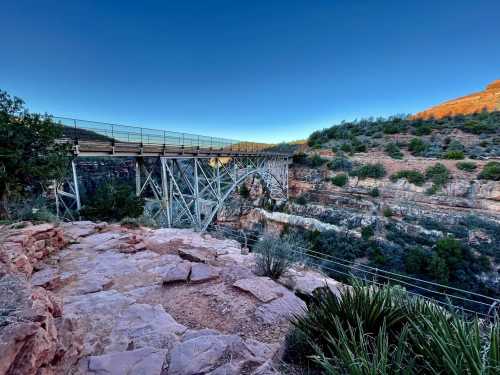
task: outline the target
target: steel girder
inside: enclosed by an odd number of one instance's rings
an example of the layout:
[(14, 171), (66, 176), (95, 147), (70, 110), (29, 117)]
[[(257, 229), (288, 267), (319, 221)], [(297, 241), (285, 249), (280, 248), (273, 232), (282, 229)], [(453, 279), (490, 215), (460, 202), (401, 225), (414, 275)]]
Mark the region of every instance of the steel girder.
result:
[[(135, 181), (136, 195), (146, 198), (146, 209), (154, 220), (163, 227), (191, 227), (200, 231), (205, 231), (232, 192), (250, 176), (256, 174), (260, 176), (268, 189), (271, 198), (279, 201), (288, 199), (288, 158), (281, 155), (239, 156), (231, 157), (201, 157), (180, 155), (155, 158), (147, 158), (149, 163), (145, 162), (146, 157), (137, 158), (135, 165)], [(80, 200), (76, 165), (73, 160), (71, 167), (72, 179), (64, 183), (55, 183), (56, 203), (59, 212), (61, 206), (70, 214), (71, 208), (80, 209), (81, 205)], [(64, 202), (70, 198), (71, 207)]]

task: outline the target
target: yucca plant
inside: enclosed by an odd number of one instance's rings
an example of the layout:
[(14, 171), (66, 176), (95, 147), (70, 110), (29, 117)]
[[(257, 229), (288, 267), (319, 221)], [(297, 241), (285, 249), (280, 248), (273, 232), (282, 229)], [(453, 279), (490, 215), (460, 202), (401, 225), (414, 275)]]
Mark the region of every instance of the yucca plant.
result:
[(421, 356), (423, 360), (425, 371), (432, 374), (457, 374), (486, 375), (500, 374), (500, 348), (499, 344), (500, 338), (500, 326), (499, 322), (489, 323), (481, 321), (477, 318), (467, 320), (456, 314), (448, 314), (435, 310), (428, 314), (420, 314), (412, 323), (412, 329), (414, 333), (411, 338), (411, 343), (414, 352)]
[(409, 327), (404, 326), (396, 343), (391, 344), (385, 322), (380, 328), (376, 335), (368, 334), (364, 331), (363, 323), (359, 317), (357, 327), (345, 328), (337, 317), (335, 323), (339, 334), (337, 338), (328, 335), (328, 346), (325, 352), (316, 346), (317, 354), (311, 358), (320, 366), (324, 373), (331, 375), (336, 374), (369, 375), (376, 375), (395, 374), (399, 375), (416, 373), (416, 361), (408, 345)]
[(476, 319), (468, 319), (460, 314), (446, 309), (424, 299), (409, 296), (403, 289), (396, 287), (371, 287), (353, 281), (353, 287), (346, 289), (338, 296), (325, 287), (316, 294), (309, 306), (307, 314), (296, 318), (293, 323), (293, 330), (288, 339), (285, 359), (301, 366), (305, 365), (322, 373), (366, 375), (371, 374), (454, 374), (487, 375), (500, 374), (500, 324), (497, 319), (493, 323)]
[(328, 288), (319, 289), (310, 304), (308, 312), (305, 316), (298, 317), (293, 321), (294, 330), (292, 334), (295, 338), (300, 337), (309, 339), (295, 340), (288, 347), (289, 352), (301, 352), (303, 357), (310, 357), (318, 353), (318, 350), (326, 350), (331, 345), (331, 341), (335, 340), (344, 335), (346, 331), (362, 329), (363, 333), (376, 338), (382, 326), (387, 333), (387, 339), (391, 345), (397, 342), (401, 330), (408, 324), (410, 317), (407, 311), (415, 307), (410, 307), (412, 301), (405, 297), (404, 291), (396, 287), (375, 288), (369, 287), (357, 281), (353, 281), (353, 286), (345, 289), (338, 297)]

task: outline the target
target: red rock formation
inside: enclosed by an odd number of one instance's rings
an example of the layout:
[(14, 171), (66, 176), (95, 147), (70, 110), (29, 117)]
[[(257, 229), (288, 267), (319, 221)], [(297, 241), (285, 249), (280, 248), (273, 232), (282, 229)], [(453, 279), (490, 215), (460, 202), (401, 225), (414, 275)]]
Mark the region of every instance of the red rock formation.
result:
[(487, 86), (485, 90), (445, 102), (436, 106), (432, 107), (413, 116), (414, 118), (427, 119), (432, 117), (436, 118), (440, 118), (448, 116), (463, 114), (470, 114), (480, 112), (484, 110), (491, 111), (500, 111), (500, 80), (496, 80)]

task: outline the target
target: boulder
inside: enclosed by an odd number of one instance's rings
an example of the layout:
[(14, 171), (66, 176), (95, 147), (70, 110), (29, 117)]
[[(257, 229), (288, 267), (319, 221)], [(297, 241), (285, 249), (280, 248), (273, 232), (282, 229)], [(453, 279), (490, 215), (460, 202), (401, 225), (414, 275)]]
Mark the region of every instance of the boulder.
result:
[(218, 278), (220, 273), (220, 269), (203, 263), (191, 263), (191, 270), (190, 281), (194, 283), (199, 283), (209, 281)]
[(167, 350), (146, 347), (140, 349), (106, 354), (98, 356), (92, 356), (88, 358), (88, 374), (107, 375), (139, 374), (148, 375), (161, 375), (163, 366), (167, 352)]

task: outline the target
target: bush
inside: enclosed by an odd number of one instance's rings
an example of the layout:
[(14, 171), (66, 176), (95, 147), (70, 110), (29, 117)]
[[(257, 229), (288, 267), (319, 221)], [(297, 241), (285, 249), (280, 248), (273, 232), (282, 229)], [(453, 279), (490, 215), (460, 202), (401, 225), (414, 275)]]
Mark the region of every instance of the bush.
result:
[(256, 243), (253, 249), (256, 255), (256, 270), (257, 274), (277, 279), (290, 267), (293, 262), (294, 246), (288, 239), (279, 239), (270, 237), (266, 237)]
[(483, 168), (482, 172), (477, 176), (481, 179), (491, 180), (496, 181), (500, 181), (500, 162), (488, 162)]
[(463, 151), (446, 151), (442, 156), (442, 158), (447, 159), (455, 160), (459, 160), (464, 159), (465, 156)]
[(391, 175), (390, 179), (394, 182), (398, 180), (399, 179), (404, 178), (409, 182), (413, 184), (418, 186), (422, 186), (423, 185), (425, 181), (425, 177), (423, 174), (416, 170), (401, 170), (396, 173), (392, 175)]
[(322, 158), (320, 155), (316, 154), (313, 154), (315, 155), (309, 157), (309, 160), (310, 166), (314, 168), (322, 166), (325, 162), (326, 164), (326, 159)]
[(342, 187), (346, 185), (348, 181), (348, 177), (346, 174), (342, 173), (332, 177), (331, 182), (335, 185), (339, 187)]
[(239, 195), (244, 199), (246, 199), (250, 197), (250, 191), (244, 182), (240, 187), (239, 190)]
[(391, 208), (389, 207), (385, 207), (383, 210), (383, 215), (388, 218), (393, 216), (394, 214)]
[(342, 144), (340, 148), (343, 152), (350, 153), (352, 152), (352, 148), (351, 144), (347, 143), (343, 143), (345, 144)]
[(308, 311), (294, 321), (290, 336), (296, 338), (287, 342), (285, 359), (325, 374), (496, 374), (500, 363), (500, 322), (489, 323), (475, 318), (466, 320), (461, 316), (447, 311), (421, 298), (412, 297), (400, 288), (387, 286), (374, 288), (355, 282), (352, 288), (344, 289), (337, 297), (328, 287), (318, 290), (308, 307)]
[(431, 181), (433, 184), (432, 188), (427, 192), (432, 193), (436, 192), (442, 188), (449, 180), (451, 178), (448, 169), (442, 163), (437, 163), (433, 166), (429, 166), (426, 170), (425, 176), (427, 180)]
[(458, 162), (456, 165), (456, 167), (460, 170), (462, 170), (468, 172), (473, 172), (475, 169), (476, 171), (477, 166), (475, 163), (471, 162)]
[(90, 220), (113, 221), (117, 221), (127, 217), (135, 218), (141, 215), (144, 211), (144, 200), (136, 196), (134, 191), (131, 187), (124, 183), (111, 180), (101, 185), (96, 191), (90, 203), (82, 208), (80, 212), (81, 216)]
[(424, 141), (419, 138), (413, 138), (410, 142), (408, 146), (408, 150), (410, 151), (412, 155), (417, 156), (421, 156), (425, 153), (428, 148), (428, 145)]
[(296, 198), (295, 202), (300, 205), (304, 205), (307, 204), (307, 197), (306, 199), (305, 195), (301, 195), (297, 198)]
[(375, 163), (377, 164), (366, 164), (362, 166), (351, 172), (351, 175), (359, 177), (361, 179), (370, 178), (379, 179), (385, 176), (386, 175), (386, 171), (384, 166), (380, 163)]
[(379, 197), (380, 196), (380, 192), (378, 188), (376, 187), (372, 188), (369, 192), (369, 195), (375, 198), (375, 197)]
[(348, 172), (352, 170), (352, 163), (348, 158), (341, 156), (337, 156), (327, 163), (327, 167), (332, 170), (335, 171), (344, 171)]
[(419, 136), (428, 135), (430, 135), (432, 132), (432, 127), (429, 125), (419, 125), (415, 127), (415, 134)]
[(301, 152), (294, 154), (292, 158), (293, 162), (293, 163), (298, 164), (306, 164), (307, 162), (307, 156), (305, 153)]
[(137, 228), (141, 226), (145, 227), (154, 228), (159, 228), (159, 225), (150, 217), (145, 215), (141, 215), (140, 217), (134, 218), (126, 217), (120, 221), (120, 225), (127, 227), (133, 228)]
[(386, 154), (393, 158), (394, 159), (402, 159), (403, 157), (403, 155), (401, 151), (400, 152), (400, 147), (395, 143), (391, 142), (386, 145), (385, 150)]
[(366, 240), (370, 239), (374, 234), (374, 230), (373, 230), (372, 226), (366, 226), (362, 228), (361, 233), (363, 239)]

